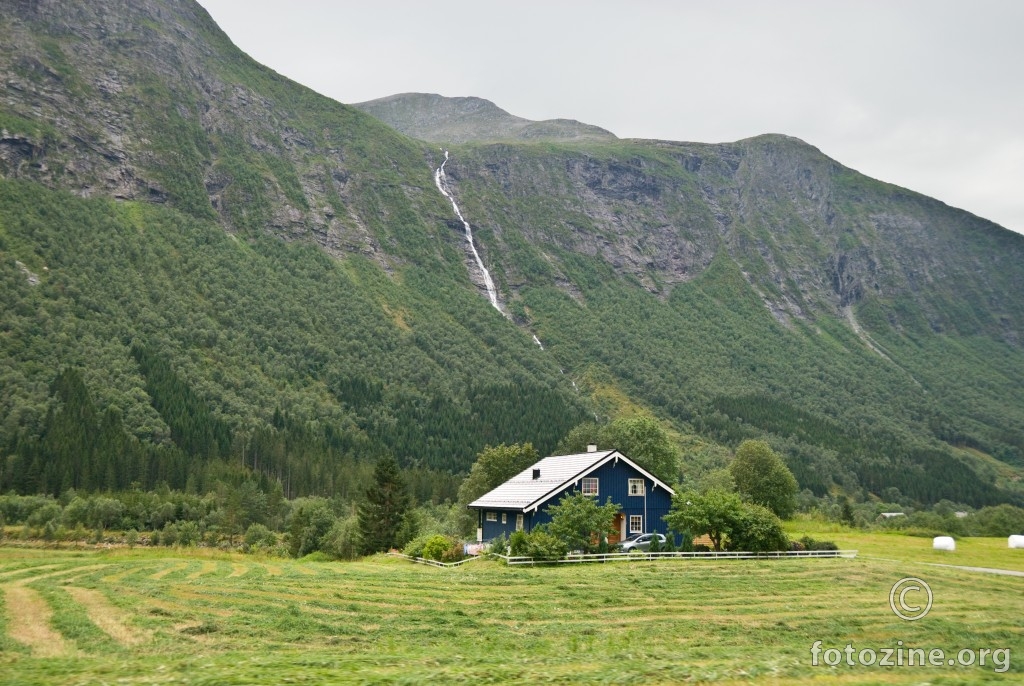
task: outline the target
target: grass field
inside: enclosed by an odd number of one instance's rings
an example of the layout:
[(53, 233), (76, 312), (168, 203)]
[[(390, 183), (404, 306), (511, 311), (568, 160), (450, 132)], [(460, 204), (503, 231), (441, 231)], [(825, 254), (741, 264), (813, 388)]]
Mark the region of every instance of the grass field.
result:
[[(415, 565), (397, 558), (377, 557), (355, 563), (304, 562), (189, 550), (120, 550), (85, 552), (0, 547), (0, 684), (159, 683), (224, 684), (333, 683), (795, 683), (1022, 683), (1024, 676), (1024, 577), (994, 576), (923, 564), (932, 561), (929, 540), (853, 532), (829, 537), (871, 555), (853, 559), (746, 561), (660, 561), (522, 569), (482, 560), (448, 570)], [(820, 639), (822, 648), (899, 648), (943, 649), (949, 658), (963, 649), (1010, 649), (1009, 670), (999, 673), (991, 657), (986, 666), (899, 667), (811, 665), (811, 645)], [(917, 622), (900, 621), (889, 608), (889, 588), (905, 575), (923, 578), (935, 592), (932, 612)], [(1024, 551), (997, 550), (997, 540), (963, 539), (953, 564), (1020, 569)]]

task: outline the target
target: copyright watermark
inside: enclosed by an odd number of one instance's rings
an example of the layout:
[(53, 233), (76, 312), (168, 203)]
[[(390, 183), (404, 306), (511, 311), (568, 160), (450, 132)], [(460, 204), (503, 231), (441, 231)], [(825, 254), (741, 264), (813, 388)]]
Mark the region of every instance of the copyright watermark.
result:
[(906, 577), (896, 582), (892, 587), (889, 594), (889, 603), (892, 610), (899, 618), (908, 621), (915, 621), (921, 619), (929, 613), (933, 604), (933, 593), (929, 585), (921, 579), (914, 577)]
[(1004, 673), (1010, 669), (1010, 648), (989, 649), (985, 648), (977, 650), (966, 648), (950, 654), (940, 648), (927, 649), (906, 647), (903, 641), (897, 641), (896, 646), (885, 648), (866, 648), (858, 649), (848, 642), (844, 648), (824, 648), (821, 640), (814, 642), (810, 649), (812, 666), (825, 666), (836, 667), (840, 665), (870, 667), (932, 667), (955, 666), (968, 667), (972, 666), (989, 667), (996, 673)]

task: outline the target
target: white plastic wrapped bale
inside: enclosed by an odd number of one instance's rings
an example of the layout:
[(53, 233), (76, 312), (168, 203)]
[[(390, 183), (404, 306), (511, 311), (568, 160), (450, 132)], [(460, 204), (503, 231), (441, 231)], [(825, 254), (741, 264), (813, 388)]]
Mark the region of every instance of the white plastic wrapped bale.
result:
[(954, 539), (948, 536), (940, 536), (933, 539), (933, 549), (938, 550), (955, 551), (956, 547)]
[(1012, 549), (1024, 549), (1024, 535), (1010, 535), (1008, 539), (1008, 547)]

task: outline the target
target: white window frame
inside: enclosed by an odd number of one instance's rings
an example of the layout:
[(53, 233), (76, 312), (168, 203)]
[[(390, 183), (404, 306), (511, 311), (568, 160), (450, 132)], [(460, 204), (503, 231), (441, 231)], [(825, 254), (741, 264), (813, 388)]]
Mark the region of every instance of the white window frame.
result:
[(643, 515), (629, 515), (629, 534), (640, 533), (644, 533), (643, 528)]
[(596, 477), (583, 477), (581, 481), (581, 494), (588, 496), (599, 496), (599, 479)]
[(524, 515), (520, 513), (516, 515), (516, 530), (521, 532), (524, 528)]
[(645, 480), (641, 478), (642, 479), (628, 479), (628, 494), (631, 496), (645, 496)]
[(507, 514), (508, 513), (502, 512), (501, 518), (501, 522), (503, 525), (507, 523)]
[(497, 520), (497, 513), (493, 512), (486, 512), (485, 519), (489, 522), (496, 522)]

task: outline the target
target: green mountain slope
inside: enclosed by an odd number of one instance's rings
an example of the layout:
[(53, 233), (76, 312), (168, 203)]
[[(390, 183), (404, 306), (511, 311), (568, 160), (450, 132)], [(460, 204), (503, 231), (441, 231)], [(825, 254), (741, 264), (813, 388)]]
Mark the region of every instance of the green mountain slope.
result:
[[(590, 138), (572, 126), (538, 134), (489, 103), (400, 96), (389, 100), (428, 142), (411, 139), (363, 112), (324, 98), (253, 62), (234, 47), (198, 5), (187, 0), (17, 4), (0, 19), (0, 490), (53, 491), (156, 485), (199, 488), (225, 470), (251, 470), (283, 484), (288, 495), (343, 492), (366, 460), (388, 452), (444, 491), (486, 443), (529, 440), (546, 452), (577, 422), (641, 408), (688, 437), (686, 476), (717, 465), (724, 451), (706, 448), (765, 435), (782, 451), (803, 486), (820, 494), (838, 490), (980, 504), (1021, 500), (1024, 484), (1024, 237), (929, 198), (863, 177), (796, 139), (772, 135), (721, 145)], [(433, 179), (448, 141), (447, 187), (472, 228), (478, 251), (497, 284), (503, 316), (489, 305), (463, 226)]]

